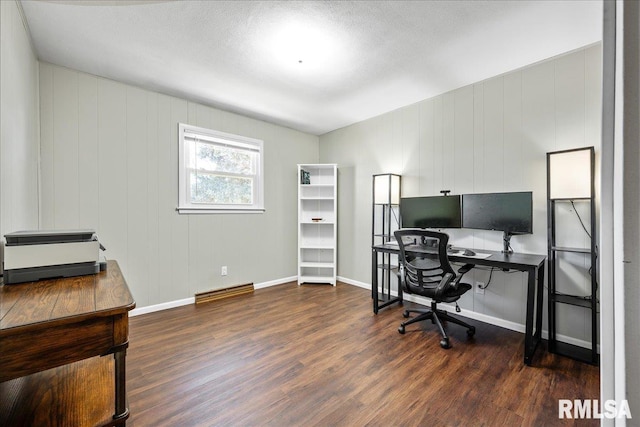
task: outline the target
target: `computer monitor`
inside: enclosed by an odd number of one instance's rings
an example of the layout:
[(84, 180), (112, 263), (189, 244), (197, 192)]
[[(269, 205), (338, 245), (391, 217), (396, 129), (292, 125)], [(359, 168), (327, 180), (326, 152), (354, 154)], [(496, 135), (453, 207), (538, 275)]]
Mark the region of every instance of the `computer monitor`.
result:
[(450, 196), (438, 196), (416, 197), (401, 198), (400, 203), (400, 214), (403, 228), (461, 228), (461, 222), (460, 195), (452, 195)]
[(504, 193), (468, 194), (462, 195), (462, 228), (502, 231), (506, 234), (512, 235), (517, 234), (532, 234), (532, 192), (508, 192)]

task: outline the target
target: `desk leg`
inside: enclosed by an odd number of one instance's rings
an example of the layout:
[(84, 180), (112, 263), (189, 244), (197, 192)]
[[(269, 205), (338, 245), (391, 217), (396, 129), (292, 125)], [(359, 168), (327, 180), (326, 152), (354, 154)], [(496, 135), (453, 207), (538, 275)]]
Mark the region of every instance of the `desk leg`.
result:
[(536, 329), (534, 337), (536, 341), (536, 345), (541, 342), (542, 328), (543, 304), (544, 292), (545, 263), (544, 265), (544, 261), (537, 270), (537, 297), (536, 302), (537, 306), (536, 321)]
[(126, 367), (125, 362), (126, 352), (126, 348), (119, 350), (114, 353), (115, 367), (115, 409), (114, 420), (122, 419), (126, 420), (129, 414), (129, 411), (126, 404)]
[[(526, 316), (525, 337), (524, 363), (530, 366), (532, 363), (532, 359), (536, 349), (541, 339), (542, 313), (543, 304), (544, 266), (531, 269), (527, 272), (528, 283)], [(536, 329), (534, 334), (534, 316)]]
[(371, 280), (372, 288), (373, 306), (373, 310), (374, 314), (378, 314), (378, 282), (377, 259), (377, 251), (372, 250), (372, 273)]

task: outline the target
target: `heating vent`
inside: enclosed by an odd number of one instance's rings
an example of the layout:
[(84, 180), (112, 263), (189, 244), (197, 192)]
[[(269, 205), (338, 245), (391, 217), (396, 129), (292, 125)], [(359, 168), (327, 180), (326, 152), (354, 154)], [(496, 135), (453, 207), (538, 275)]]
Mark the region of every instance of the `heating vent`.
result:
[(222, 289), (218, 289), (195, 294), (195, 300), (196, 304), (204, 303), (240, 295), (251, 293), (255, 290), (252, 282), (251, 284), (240, 285), (232, 287)]

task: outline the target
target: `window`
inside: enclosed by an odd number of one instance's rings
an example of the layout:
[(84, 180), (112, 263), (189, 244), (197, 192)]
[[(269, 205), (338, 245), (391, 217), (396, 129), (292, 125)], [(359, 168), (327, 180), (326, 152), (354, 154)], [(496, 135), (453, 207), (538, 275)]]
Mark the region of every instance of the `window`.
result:
[(179, 123), (179, 201), (178, 212), (185, 213), (252, 212), (264, 211), (263, 198), (263, 141)]

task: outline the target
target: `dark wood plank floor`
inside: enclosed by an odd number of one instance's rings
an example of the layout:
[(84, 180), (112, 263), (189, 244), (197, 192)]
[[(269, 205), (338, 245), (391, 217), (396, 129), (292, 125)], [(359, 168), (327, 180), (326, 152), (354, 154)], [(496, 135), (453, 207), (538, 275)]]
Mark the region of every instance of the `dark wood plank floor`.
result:
[[(435, 326), (428, 322), (408, 327), (405, 336), (396, 331), (402, 319), (402, 307), (389, 307), (376, 315), (372, 314), (370, 292), (353, 286), (297, 285), (293, 283), (259, 290), (253, 294), (197, 306), (187, 306), (131, 318), (130, 324), (130, 346), (127, 357), (128, 391), (131, 413), (130, 426), (420, 426), (536, 426), (573, 425), (573, 420), (558, 420), (558, 399), (597, 399), (599, 395), (599, 374), (597, 368), (538, 350), (532, 368), (523, 364), (523, 334), (475, 321), (477, 332), (474, 339), (467, 340), (465, 330), (455, 325), (448, 326), (453, 349), (441, 350)], [(600, 425), (596, 419), (592, 422), (581, 420), (578, 425)]]

